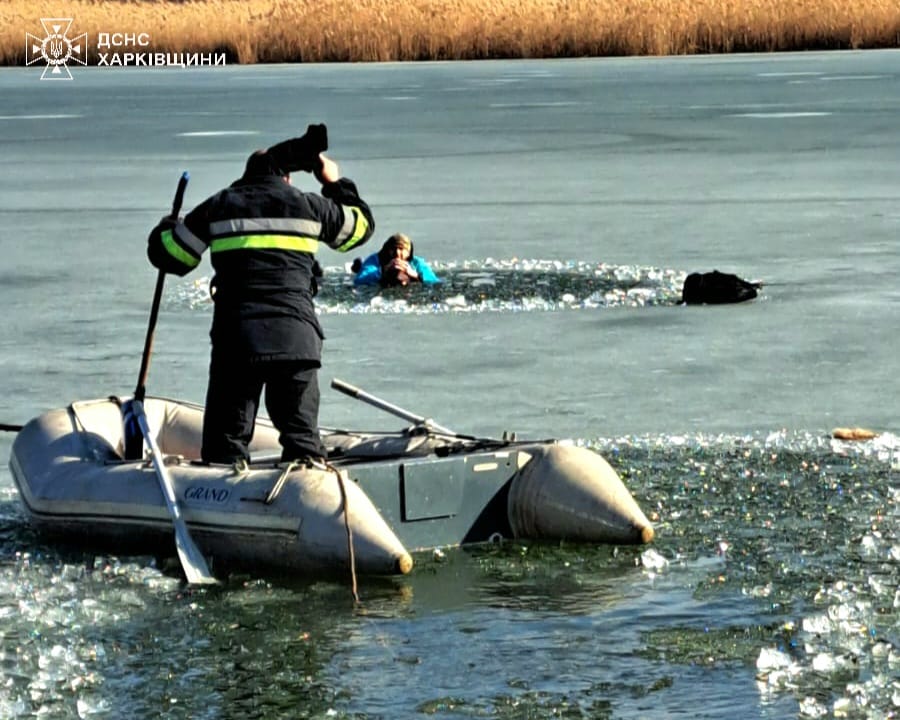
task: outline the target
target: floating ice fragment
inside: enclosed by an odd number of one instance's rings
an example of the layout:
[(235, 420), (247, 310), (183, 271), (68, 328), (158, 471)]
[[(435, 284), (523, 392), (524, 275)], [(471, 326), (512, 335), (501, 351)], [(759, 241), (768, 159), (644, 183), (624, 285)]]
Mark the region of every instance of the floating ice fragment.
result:
[(624, 266), (616, 267), (613, 274), (617, 281), (622, 282), (637, 282), (640, 277), (640, 271), (635, 268)]
[(629, 298), (638, 300), (644, 303), (655, 298), (655, 291), (645, 288), (633, 288), (628, 290), (627, 294)]
[(828, 710), (813, 697), (806, 697), (799, 703), (799, 710), (801, 715), (807, 717), (821, 717), (827, 714)]
[(812, 665), (813, 670), (823, 673), (829, 673), (834, 671), (838, 666), (836, 659), (831, 655), (827, 653), (819, 653), (813, 658)]
[(886, 588), (883, 582), (878, 578), (874, 576), (870, 576), (867, 581), (869, 586), (875, 595), (881, 595), (886, 594)]
[(878, 553), (880, 545), (880, 541), (872, 534), (866, 534), (860, 542), (862, 551), (867, 555), (874, 555)]
[(871, 653), (873, 658), (888, 658), (891, 648), (890, 643), (879, 641), (872, 644)]
[(756, 663), (757, 669), (764, 672), (768, 672), (773, 670), (790, 668), (792, 662), (790, 656), (783, 652), (775, 648), (763, 648), (761, 651)]
[(102, 698), (95, 700), (91, 703), (80, 697), (76, 702), (76, 708), (79, 718), (87, 718), (96, 715), (107, 715), (111, 709), (108, 702)]
[(849, 698), (839, 698), (834, 702), (832, 711), (835, 717), (846, 717), (852, 708), (852, 704)]
[(859, 607), (848, 603), (833, 605), (828, 608), (827, 612), (829, 619), (833, 622), (838, 622), (845, 623), (857, 619), (859, 615)]
[(654, 549), (649, 549), (641, 554), (641, 563), (644, 568), (654, 570), (660, 570), (666, 568), (669, 564), (667, 559)]
[(763, 598), (771, 596), (772, 592), (772, 586), (770, 582), (766, 584), (761, 586), (756, 586), (748, 590), (747, 593), (750, 597)]

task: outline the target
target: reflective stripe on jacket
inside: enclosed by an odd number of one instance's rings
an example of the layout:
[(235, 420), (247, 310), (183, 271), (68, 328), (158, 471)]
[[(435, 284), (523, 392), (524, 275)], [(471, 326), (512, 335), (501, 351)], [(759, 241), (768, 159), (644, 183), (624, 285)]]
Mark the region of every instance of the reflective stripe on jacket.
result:
[(152, 263), (161, 269), (183, 275), (199, 265), (202, 254), (208, 247), (215, 275), (211, 287), (215, 308), (211, 333), (214, 353), (226, 353), (239, 361), (286, 359), (319, 360), (322, 335), (312, 300), (314, 289), (313, 265), (320, 242), (342, 253), (364, 244), (374, 232), (374, 219), (366, 203), (360, 199), (354, 183), (346, 178), (323, 185), (321, 195), (302, 192), (276, 175), (242, 178), (201, 203), (178, 224), (150, 234), (148, 253)]

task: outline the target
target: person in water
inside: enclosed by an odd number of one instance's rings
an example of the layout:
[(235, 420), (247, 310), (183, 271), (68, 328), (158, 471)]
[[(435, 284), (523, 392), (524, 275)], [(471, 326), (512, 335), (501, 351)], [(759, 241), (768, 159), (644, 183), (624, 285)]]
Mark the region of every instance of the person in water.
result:
[(383, 287), (405, 286), (418, 282), (427, 285), (439, 283), (439, 279), (425, 260), (414, 254), (413, 244), (406, 234), (396, 233), (387, 240), (379, 251), (368, 256), (361, 262), (358, 258), (353, 265), (353, 270), (356, 274), (354, 278), (354, 285), (372, 285), (379, 284)]

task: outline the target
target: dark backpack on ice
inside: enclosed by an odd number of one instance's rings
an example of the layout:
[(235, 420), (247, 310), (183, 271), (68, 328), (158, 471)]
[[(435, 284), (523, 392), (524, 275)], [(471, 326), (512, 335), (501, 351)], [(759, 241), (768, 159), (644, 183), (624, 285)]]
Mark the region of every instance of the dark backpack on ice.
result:
[(761, 284), (747, 281), (733, 274), (723, 273), (716, 270), (705, 273), (691, 273), (686, 277), (683, 287), (681, 304), (721, 304), (742, 302), (756, 298)]

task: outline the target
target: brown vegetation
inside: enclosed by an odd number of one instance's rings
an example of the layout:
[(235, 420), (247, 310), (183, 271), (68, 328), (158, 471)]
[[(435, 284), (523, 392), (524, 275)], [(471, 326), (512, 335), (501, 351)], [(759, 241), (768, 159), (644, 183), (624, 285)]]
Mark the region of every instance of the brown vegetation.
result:
[(900, 3), (896, 0), (583, 0), (323, 0), (51, 0), (37, 4), (31, 0), (4, 0), (0, 9), (0, 65), (24, 65), (26, 32), (42, 36), (40, 17), (73, 18), (70, 34), (88, 33), (89, 63), (98, 62), (97, 41), (100, 33), (146, 34), (151, 40), (147, 47), (112, 48), (118, 52), (225, 53), (229, 63), (374, 61), (646, 55), (899, 47), (900, 43)]

